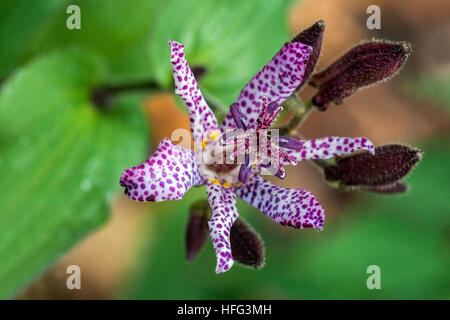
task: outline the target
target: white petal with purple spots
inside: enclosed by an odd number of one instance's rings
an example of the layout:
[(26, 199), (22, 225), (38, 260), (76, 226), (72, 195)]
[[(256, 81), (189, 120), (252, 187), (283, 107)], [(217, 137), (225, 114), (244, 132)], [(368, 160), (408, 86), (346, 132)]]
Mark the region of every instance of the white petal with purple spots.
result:
[[(240, 108), (242, 115), (243, 113), (245, 123), (250, 127), (254, 124), (261, 110), (263, 97), (267, 97), (270, 102), (275, 102), (279, 105), (284, 101), (292, 94), (302, 81), (307, 62), (312, 49), (307, 45), (297, 42), (286, 43), (270, 62), (265, 65), (250, 81), (242, 90), (236, 102)], [(222, 130), (232, 127), (237, 127), (230, 111), (225, 118), (221, 126)]]
[(212, 209), (213, 214), (208, 223), (210, 233), (217, 259), (216, 273), (219, 274), (224, 272), (230, 269), (234, 263), (231, 251), (230, 236), (230, 230), (232, 225), (238, 217), (235, 194), (232, 188), (223, 188), (219, 185), (209, 182), (207, 184), (207, 192), (209, 203)]
[(254, 175), (248, 183), (236, 189), (236, 195), (244, 201), (258, 209), (277, 223), (299, 229), (313, 227), (322, 231), (325, 217), (324, 210), (318, 202), (314, 195), (308, 191), (300, 189), (290, 189), (277, 186), (267, 181), (259, 175)]
[(308, 140), (302, 140), (302, 147), (300, 151), (290, 150), (286, 150), (287, 154), (295, 158), (297, 162), (308, 159), (327, 159), (352, 153), (359, 150), (366, 150), (374, 154), (374, 146), (371, 141), (364, 137), (351, 138), (345, 137), (325, 137), (323, 138)]
[(125, 193), (130, 199), (140, 201), (153, 201), (174, 200), (181, 199), (190, 187), (204, 184), (197, 158), (192, 151), (176, 146), (168, 138), (164, 138), (160, 143), (153, 155), (141, 165), (126, 169), (123, 173), (119, 184), (125, 188)]
[(190, 125), (194, 140), (197, 145), (200, 145), (206, 132), (216, 130), (218, 127), (217, 121), (214, 114), (210, 109), (202, 95), (195, 78), (186, 60), (184, 52), (184, 46), (174, 41), (170, 41), (171, 51), (171, 61), (173, 68), (173, 73), (175, 85), (175, 93), (179, 95), (186, 105), (190, 119)]

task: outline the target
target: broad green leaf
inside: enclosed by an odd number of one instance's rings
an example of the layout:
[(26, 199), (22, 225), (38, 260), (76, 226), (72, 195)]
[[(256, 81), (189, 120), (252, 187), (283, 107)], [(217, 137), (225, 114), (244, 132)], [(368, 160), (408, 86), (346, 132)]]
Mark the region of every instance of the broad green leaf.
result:
[(157, 23), (152, 33), (150, 49), (152, 68), (156, 74), (157, 80), (164, 85), (169, 85), (172, 81), (168, 40), (174, 40), (184, 44), (187, 58), (191, 66), (204, 66), (208, 69), (208, 73), (201, 82), (203, 93), (208, 96), (211, 100), (215, 100), (223, 105), (228, 105), (232, 103), (242, 88), (264, 64), (268, 62), (288, 39), (288, 34), (286, 26), (287, 16), (287, 5), (290, 1), (249, 0), (245, 1), (237, 0), (219, 1), (173, 0), (161, 13), (158, 17)]
[(0, 42), (2, 45), (0, 51), (0, 77), (4, 77), (25, 59), (25, 52), (28, 47), (40, 28), (44, 25), (47, 19), (66, 0), (45, 0), (47, 1), (35, 0), (20, 1), (14, 0), (2, 0), (0, 3)]
[(104, 222), (108, 215), (108, 203), (120, 188), (118, 183), (122, 170), (144, 159), (146, 140), (145, 122), (139, 104), (131, 97), (117, 102), (110, 111), (99, 111), (90, 102), (90, 89), (105, 80), (106, 74), (104, 64), (96, 55), (81, 49), (71, 49), (56, 52), (35, 60), (18, 72), (5, 83), (0, 92), (0, 158), (2, 199), (0, 205), (0, 299), (13, 296), (85, 235)]
[[(113, 0), (80, 0), (75, 3), (66, 0), (66, 6), (57, 12), (33, 44), (33, 48), (29, 53), (43, 52), (49, 49), (73, 45), (80, 45), (88, 48), (105, 58), (110, 66), (112, 73), (109, 81), (116, 81), (135, 80), (141, 78), (149, 78), (152, 74), (149, 64), (148, 49), (150, 45), (149, 36), (159, 8), (166, 1), (156, 0)], [(69, 16), (66, 12), (68, 4), (75, 4), (80, 7), (81, 17), (81, 30), (69, 30), (66, 26), (66, 21)]]

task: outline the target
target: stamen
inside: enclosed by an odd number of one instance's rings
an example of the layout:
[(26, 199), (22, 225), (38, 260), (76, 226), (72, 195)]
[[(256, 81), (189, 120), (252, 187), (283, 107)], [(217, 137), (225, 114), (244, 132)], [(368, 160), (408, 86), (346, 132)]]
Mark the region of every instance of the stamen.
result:
[(216, 140), (220, 135), (220, 131), (218, 130), (214, 131), (210, 136), (211, 141), (212, 140)]
[(290, 149), (297, 151), (301, 151), (303, 143), (301, 141), (291, 137), (281, 136), (279, 139), (279, 146), (283, 148)]
[(270, 103), (267, 108), (267, 112), (269, 115), (273, 114), (273, 112), (280, 106), (274, 101)]
[(284, 179), (286, 177), (286, 173), (283, 167), (281, 166), (280, 166), (278, 172), (274, 175), (280, 179)]
[(245, 131), (247, 127), (246, 126), (243, 120), (243, 116), (240, 110), (239, 104), (233, 103), (230, 107), (231, 112), (237, 127)]
[(257, 130), (260, 129), (266, 129), (272, 125), (272, 124), (279, 114), (279, 113), (284, 109), (280, 106), (274, 101), (269, 104), (268, 105), (268, 101), (267, 97), (263, 97), (262, 106), (262, 108), (257, 121)]
[(202, 150), (204, 150), (208, 142), (207, 138), (206, 140), (205, 138), (202, 142)]
[(221, 185), (220, 181), (214, 178), (212, 178), (211, 177), (210, 182), (217, 185)]
[(209, 139), (204, 139), (201, 146), (202, 150), (204, 150), (209, 142), (215, 140), (221, 136), (221, 132), (219, 130), (215, 130), (210, 134)]
[(239, 181), (245, 184), (248, 180), (250, 176), (252, 168), (252, 164), (250, 164), (250, 158), (248, 153), (246, 153), (244, 157), (244, 163), (241, 165), (239, 173), (238, 178)]
[(221, 185), (225, 188), (231, 188), (232, 187), (232, 183), (226, 182), (225, 182)]
[[(211, 183), (221, 186), (226, 189), (231, 188), (233, 187), (233, 183), (229, 182), (225, 182), (221, 183), (218, 179), (212, 178), (210, 180)], [(235, 185), (240, 186), (243, 184), (238, 182), (238, 183)]]
[[(256, 125), (251, 128), (247, 129), (243, 121), (242, 114), (237, 104), (230, 105), (231, 111), (238, 128), (232, 131), (228, 131), (221, 136), (219, 142), (225, 145), (234, 143), (236, 147), (233, 155), (235, 159), (239, 155), (244, 155), (244, 162), (240, 167), (238, 179), (241, 183), (246, 183), (248, 180), (252, 171), (256, 165), (256, 159), (261, 157), (258, 161), (262, 164), (266, 163), (265, 168), (270, 167), (269, 171), (276, 176), (282, 179), (287, 175), (282, 167), (280, 159), (293, 164), (296, 163), (295, 159), (282, 149), (289, 149), (299, 151), (302, 149), (302, 142), (294, 138), (283, 136), (273, 142), (273, 138), (267, 130), (272, 124), (283, 109), (283, 108), (274, 101), (269, 103), (267, 97), (263, 97), (261, 111), (257, 120)], [(267, 151), (264, 153), (260, 152)]]

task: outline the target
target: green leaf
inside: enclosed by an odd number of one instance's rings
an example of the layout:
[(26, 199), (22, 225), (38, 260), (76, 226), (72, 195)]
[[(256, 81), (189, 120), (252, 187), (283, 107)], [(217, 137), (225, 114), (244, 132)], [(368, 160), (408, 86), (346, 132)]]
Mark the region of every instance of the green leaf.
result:
[(149, 64), (148, 52), (149, 42), (149, 35), (156, 15), (163, 0), (133, 0), (131, 4), (129, 0), (80, 0), (75, 3), (80, 7), (81, 17), (81, 30), (69, 30), (66, 26), (66, 21), (69, 16), (66, 12), (66, 7), (74, 2), (66, 1), (67, 5), (55, 14), (33, 44), (30, 54), (34, 54), (63, 46), (79, 45), (90, 49), (105, 58), (112, 72), (110, 81), (122, 81), (149, 78), (152, 74)]
[(175, 40), (185, 45), (185, 50), (189, 64), (193, 66), (199, 65), (207, 67), (208, 73), (202, 80), (202, 91), (206, 96), (210, 96), (224, 105), (229, 105), (234, 101), (242, 88), (264, 64), (268, 62), (288, 39), (288, 34), (286, 26), (287, 6), (290, 1), (249, 0), (245, 1), (238, 0), (220, 1), (173, 0), (160, 14), (156, 25), (151, 37), (151, 45), (150, 50), (152, 67), (159, 82), (168, 86), (172, 81), (168, 40)]
[(103, 62), (93, 54), (81, 49), (71, 49), (53, 53), (38, 59), (26, 66), (6, 82), (0, 93), (0, 156), (2, 200), (0, 206), (0, 298), (11, 297), (38, 275), (86, 234), (104, 222), (108, 214), (108, 203), (120, 188), (118, 183), (122, 170), (141, 161), (145, 156), (146, 134), (144, 117), (136, 101), (132, 96), (117, 102), (110, 111), (99, 111), (90, 102), (90, 89), (104, 80), (106, 73)]
[(25, 52), (28, 47), (40, 28), (44, 25), (46, 20), (65, 0), (45, 0), (47, 1), (35, 0), (20, 1), (14, 0), (2, 0), (0, 4), (0, 42), (2, 45), (0, 52), (0, 77), (3, 77), (13, 70), (18, 64), (22, 63), (25, 57)]

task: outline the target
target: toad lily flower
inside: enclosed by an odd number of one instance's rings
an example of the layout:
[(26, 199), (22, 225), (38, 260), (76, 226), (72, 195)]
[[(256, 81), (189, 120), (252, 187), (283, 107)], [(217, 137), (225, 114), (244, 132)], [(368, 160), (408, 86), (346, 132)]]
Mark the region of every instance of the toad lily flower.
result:
[[(280, 104), (288, 98), (301, 83), (312, 48), (299, 42), (286, 43), (281, 49), (250, 81), (243, 89), (220, 127), (201, 93), (185, 58), (184, 46), (174, 41), (170, 41), (175, 90), (185, 103), (188, 111), (194, 143), (194, 151), (185, 149), (175, 145), (167, 138), (163, 139), (152, 156), (141, 165), (127, 169), (123, 172), (120, 182), (129, 198), (139, 201), (157, 201), (181, 199), (191, 186), (206, 185), (208, 199), (212, 212), (208, 225), (217, 259), (216, 273), (222, 273), (230, 269), (234, 262), (230, 244), (230, 228), (239, 216), (236, 207), (236, 196), (258, 209), (277, 223), (300, 229), (312, 227), (321, 230), (324, 224), (324, 210), (314, 196), (306, 190), (284, 188), (268, 182), (258, 174), (266, 163), (254, 166), (249, 170), (250, 159), (244, 159), (244, 163), (217, 161), (217, 150), (225, 150), (229, 145), (222, 146), (223, 136), (237, 129), (243, 130), (243, 135), (248, 138), (247, 132), (250, 128), (263, 135), (281, 110)], [(307, 159), (324, 159), (351, 153), (363, 149), (373, 152), (374, 148), (371, 142), (365, 138), (352, 138), (330, 137), (313, 140), (298, 140), (280, 137), (278, 146), (269, 144), (266, 162), (275, 162), (278, 176), (284, 177), (283, 165), (294, 163)], [(230, 146), (234, 151), (243, 152), (236, 147)]]

